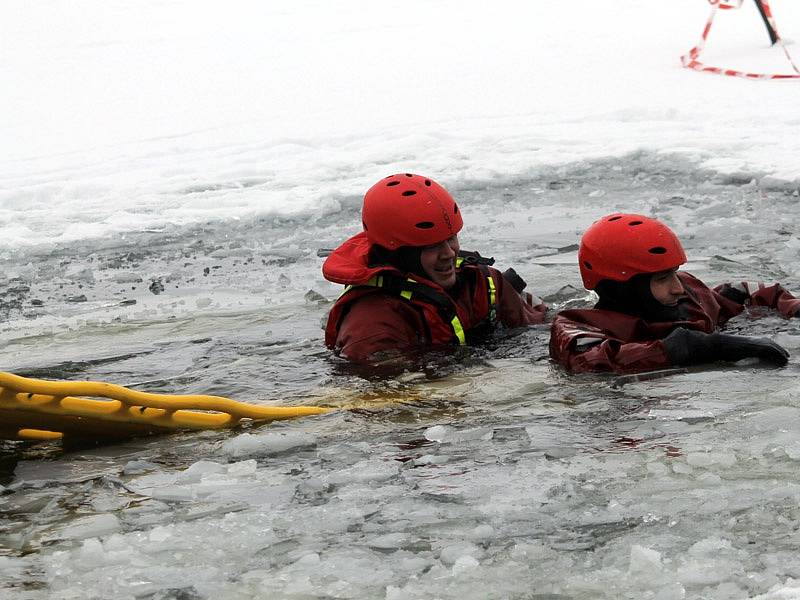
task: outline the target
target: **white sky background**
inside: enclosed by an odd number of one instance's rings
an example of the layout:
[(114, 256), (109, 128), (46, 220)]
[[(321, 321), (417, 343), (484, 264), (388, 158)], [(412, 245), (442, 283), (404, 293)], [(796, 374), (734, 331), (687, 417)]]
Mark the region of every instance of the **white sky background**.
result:
[[(3, 246), (30, 243), (30, 238), (45, 235), (63, 240), (102, 235), (129, 227), (322, 206), (338, 194), (360, 194), (379, 177), (400, 170), (419, 170), (452, 186), (463, 180), (520, 177), (543, 166), (643, 150), (683, 153), (703, 167), (794, 181), (800, 178), (800, 81), (748, 81), (693, 72), (680, 67), (679, 57), (697, 42), (710, 9), (706, 0), (514, 1), (433, 0), (429, 1), (295, 0), (290, 2), (171, 0), (6, 0), (0, 4), (0, 238)], [(772, 48), (751, 0), (741, 10), (719, 12), (703, 59), (711, 65), (771, 72), (792, 72), (780, 49)], [(771, 0), (783, 38), (800, 40), (800, 2)], [(789, 45), (800, 62), (800, 46)], [(187, 194), (192, 188), (211, 192)]]

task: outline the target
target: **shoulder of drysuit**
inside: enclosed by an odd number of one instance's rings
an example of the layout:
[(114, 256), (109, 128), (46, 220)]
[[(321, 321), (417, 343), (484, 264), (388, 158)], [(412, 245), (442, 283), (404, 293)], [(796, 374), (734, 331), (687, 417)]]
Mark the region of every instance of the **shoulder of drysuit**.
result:
[(551, 338), (565, 337), (571, 339), (586, 336), (594, 338), (610, 337), (626, 341), (637, 341), (648, 337), (648, 324), (640, 318), (614, 311), (594, 308), (586, 309), (572, 309), (561, 311), (555, 316), (551, 328)]
[(688, 282), (691, 284), (698, 285), (702, 287), (708, 287), (704, 282), (692, 274), (686, 271), (678, 270), (677, 275), (684, 285)]
[(731, 284), (722, 284), (712, 287), (690, 273), (682, 271), (678, 271), (679, 278), (684, 286), (690, 293), (699, 294), (705, 294), (713, 297), (718, 301), (726, 302), (730, 299), (720, 294), (720, 290)]
[(726, 285), (720, 285), (712, 288), (696, 277), (689, 273), (679, 271), (678, 274), (688, 295), (692, 300), (695, 307), (693, 313), (694, 318), (706, 318), (711, 329), (715, 326), (722, 326), (731, 318), (741, 313), (744, 309), (743, 304), (720, 292)]
[(682, 271), (678, 271), (677, 274), (684, 287), (694, 291), (703, 292), (707, 291), (713, 293), (714, 291), (710, 286), (689, 272)]

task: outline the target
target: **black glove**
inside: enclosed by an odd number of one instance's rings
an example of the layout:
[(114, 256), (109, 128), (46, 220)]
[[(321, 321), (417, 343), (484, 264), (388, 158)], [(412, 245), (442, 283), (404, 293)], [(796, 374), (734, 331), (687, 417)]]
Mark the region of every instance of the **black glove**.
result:
[(727, 283), (718, 290), (719, 294), (739, 304), (745, 304), (750, 297), (748, 293), (743, 290), (734, 287)]
[(517, 292), (521, 294), (527, 285), (527, 284), (517, 273), (513, 268), (509, 268), (502, 273), (503, 278), (508, 281)]
[(668, 357), (673, 365), (696, 365), (720, 360), (725, 361), (737, 361), (745, 358), (754, 357), (769, 362), (778, 366), (784, 366), (788, 361), (789, 353), (783, 348), (774, 342), (764, 338), (754, 338), (716, 333), (708, 334), (698, 331), (678, 327), (672, 331), (663, 341)]

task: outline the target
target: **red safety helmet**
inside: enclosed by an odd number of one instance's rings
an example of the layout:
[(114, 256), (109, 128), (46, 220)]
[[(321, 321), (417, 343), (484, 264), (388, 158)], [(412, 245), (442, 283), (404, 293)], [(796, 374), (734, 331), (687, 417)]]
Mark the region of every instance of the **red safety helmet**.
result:
[(440, 243), (458, 233), (463, 225), (461, 213), (455, 201), (445, 189), (434, 181), (423, 176), (407, 173), (389, 176), (372, 186), (367, 192), (364, 198), (362, 213), (363, 226), (368, 239), (373, 243), (392, 250), (402, 246), (423, 246)]
[(594, 289), (599, 281), (606, 279), (623, 282), (638, 274), (659, 272), (675, 268), (686, 262), (687, 258), (680, 242), (672, 230), (656, 219), (636, 214), (615, 213), (604, 217), (594, 223), (587, 229), (582, 238), (578, 255), (579, 266), (584, 285), (588, 289)]

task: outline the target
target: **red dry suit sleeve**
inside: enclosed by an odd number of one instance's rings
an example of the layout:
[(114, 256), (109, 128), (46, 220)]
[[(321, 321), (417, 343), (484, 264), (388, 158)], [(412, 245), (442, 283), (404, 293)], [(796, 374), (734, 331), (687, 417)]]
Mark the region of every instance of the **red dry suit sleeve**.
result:
[(547, 307), (542, 300), (526, 292), (519, 294), (497, 269), (490, 268), (490, 273), (495, 283), (498, 295), (498, 318), (503, 325), (510, 328), (544, 323)]
[(714, 291), (728, 298), (735, 298), (739, 304), (771, 308), (776, 310), (783, 316), (787, 318), (794, 317), (800, 308), (800, 299), (795, 298), (790, 292), (777, 283), (766, 287), (763, 283), (740, 282), (736, 284), (725, 284), (715, 287)]
[(599, 372), (629, 373), (669, 368), (671, 364), (663, 344), (660, 339), (641, 341), (626, 341), (610, 336), (597, 327), (570, 318), (570, 313), (577, 313), (607, 312), (591, 310), (563, 311), (556, 316), (551, 326), (550, 349), (550, 356), (572, 373)]
[(409, 304), (399, 299), (383, 294), (372, 294), (363, 297), (353, 304), (341, 322), (335, 344), (340, 350), (340, 355), (353, 362), (366, 363), (407, 353), (420, 345), (425, 326), (419, 313)]

